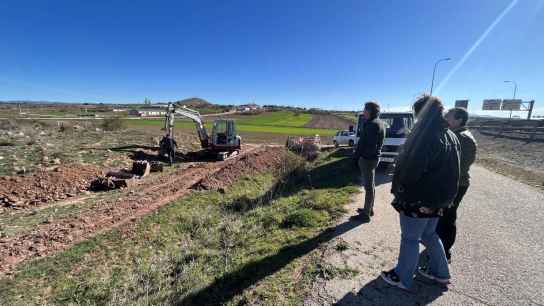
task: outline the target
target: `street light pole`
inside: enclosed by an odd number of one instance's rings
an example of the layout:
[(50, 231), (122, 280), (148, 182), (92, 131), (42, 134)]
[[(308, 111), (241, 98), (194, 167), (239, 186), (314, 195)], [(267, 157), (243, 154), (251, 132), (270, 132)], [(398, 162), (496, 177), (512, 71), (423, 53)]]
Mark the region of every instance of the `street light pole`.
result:
[(435, 63), (433, 71), (432, 80), (431, 85), (430, 94), (431, 96), (433, 92), (434, 82), (435, 76), (438, 64), (443, 61), (449, 61), (452, 59), (448, 57), (449, 58), (444, 58), (440, 59)]
[(517, 89), (518, 87), (517, 82), (511, 80), (507, 80), (503, 82), (508, 83), (513, 83), (514, 85), (513, 99), (517, 98), (516, 97)]
[[(518, 87), (517, 82), (510, 80), (505, 80), (504, 83), (513, 83), (514, 85), (513, 99), (515, 100), (516, 98), (517, 89)], [(510, 109), (509, 119), (511, 119), (512, 113), (512, 109)]]

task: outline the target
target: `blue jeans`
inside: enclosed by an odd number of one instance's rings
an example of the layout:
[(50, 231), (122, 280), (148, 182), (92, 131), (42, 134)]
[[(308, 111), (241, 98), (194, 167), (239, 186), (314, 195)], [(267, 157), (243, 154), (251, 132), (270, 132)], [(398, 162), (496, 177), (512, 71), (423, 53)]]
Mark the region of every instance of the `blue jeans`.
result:
[(437, 277), (449, 279), (450, 277), (448, 265), (444, 248), (436, 232), (436, 228), (439, 218), (415, 218), (409, 217), (401, 212), (400, 215), (401, 237), (400, 252), (397, 266), (395, 270), (403, 285), (409, 288), (413, 287), (413, 277), (419, 262), (419, 243), (422, 242), (425, 246), (429, 255), (429, 268), (428, 272), (432, 275)]

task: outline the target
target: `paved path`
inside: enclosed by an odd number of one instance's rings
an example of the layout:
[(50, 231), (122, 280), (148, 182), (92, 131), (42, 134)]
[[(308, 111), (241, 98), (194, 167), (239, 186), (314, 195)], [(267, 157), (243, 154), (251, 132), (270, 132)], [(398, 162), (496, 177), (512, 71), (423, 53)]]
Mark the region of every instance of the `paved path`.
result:
[[(323, 263), (324, 267), (348, 268), (357, 270), (358, 274), (351, 278), (335, 277), (327, 280), (323, 279), (314, 284), (313, 295), (306, 301), (305, 305), (328, 305), (336, 303), (340, 305), (423, 305), (427, 304), (444, 305), (544, 305), (544, 192), (476, 166), (472, 170), (473, 182), (460, 209), (458, 238), (453, 253), (453, 262), (451, 266), (452, 283), (447, 290), (418, 278), (416, 294), (406, 293), (387, 285), (378, 277), (380, 271), (394, 267), (398, 253), (400, 235), (397, 212), (389, 205), (391, 201), (389, 177), (385, 174), (378, 177), (382, 184), (377, 187), (376, 214), (371, 223), (361, 224), (337, 237), (328, 244), (324, 252)], [(349, 208), (349, 215), (355, 215), (355, 209), (361, 204), (361, 193)], [(353, 222), (346, 215), (337, 228), (353, 227)], [(346, 251), (337, 251), (337, 245), (342, 240), (350, 246)]]

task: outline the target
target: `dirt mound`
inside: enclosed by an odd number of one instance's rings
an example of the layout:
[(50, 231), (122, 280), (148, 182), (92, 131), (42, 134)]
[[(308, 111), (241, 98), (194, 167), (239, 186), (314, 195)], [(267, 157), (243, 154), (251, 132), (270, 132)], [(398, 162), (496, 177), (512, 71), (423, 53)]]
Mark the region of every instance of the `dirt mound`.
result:
[(349, 126), (351, 125), (355, 126), (355, 122), (350, 120), (346, 118), (342, 118), (342, 117), (330, 114), (314, 114), (311, 119), (308, 123), (304, 125), (304, 127), (311, 128), (322, 128), (329, 129), (348, 130)]
[(285, 158), (287, 153), (286, 149), (282, 147), (266, 147), (263, 149), (246, 154), (235, 160), (231, 160), (227, 161), (227, 165), (222, 168), (218, 171), (206, 175), (203, 179), (193, 186), (194, 189), (218, 190), (230, 185), (242, 177), (257, 172), (262, 172), (268, 170), (277, 169)]
[(79, 193), (87, 189), (92, 179), (101, 174), (100, 170), (94, 166), (85, 166), (77, 164), (69, 164), (57, 167), (52, 170), (40, 169), (31, 175), (25, 176), (0, 176), (0, 206), (16, 208), (22, 208), (39, 205), (42, 203), (59, 200), (74, 196)]

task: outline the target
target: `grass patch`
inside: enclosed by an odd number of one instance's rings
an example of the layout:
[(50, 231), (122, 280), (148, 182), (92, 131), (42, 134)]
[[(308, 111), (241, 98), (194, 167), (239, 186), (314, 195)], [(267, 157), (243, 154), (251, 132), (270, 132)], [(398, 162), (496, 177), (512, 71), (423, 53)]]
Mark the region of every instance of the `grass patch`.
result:
[(126, 122), (119, 117), (112, 117), (110, 118), (105, 118), (102, 122), (102, 128), (106, 131), (117, 131), (126, 128)]
[(279, 111), (277, 112), (265, 112), (254, 115), (238, 116), (234, 116), (237, 122), (238, 123), (244, 125), (267, 126), (297, 127), (301, 127), (308, 123), (312, 119), (312, 115), (308, 113), (298, 113), (287, 111)]
[[(11, 305), (56, 304), (119, 305), (233, 305), (248, 304), (271, 305), (301, 305), (314, 277), (323, 273), (311, 265), (311, 257), (318, 254), (317, 247), (333, 238), (325, 228), (333, 223), (357, 188), (355, 184), (356, 170), (352, 169), (353, 175), (344, 168), (350, 165), (344, 158), (333, 157), (324, 159), (308, 167), (302, 167), (295, 161), (287, 173), (265, 173), (246, 178), (231, 186), (223, 193), (212, 191), (195, 192), (158, 210), (138, 222), (129, 234), (114, 230), (79, 244), (54, 256), (31, 261), (22, 265), (13, 278), (0, 280), (0, 304)], [(329, 171), (329, 179), (315, 181), (307, 178), (312, 177), (321, 178), (322, 171)], [(332, 179), (336, 171), (343, 172), (343, 179)]]
[(346, 241), (342, 240), (336, 244), (335, 249), (340, 252), (343, 252), (349, 249), (350, 247), (348, 243)]
[[(305, 113), (299, 113), (284, 111), (279, 112), (266, 112), (253, 115), (238, 115), (228, 117), (236, 120), (237, 128), (238, 132), (251, 132), (272, 133), (290, 135), (313, 135), (317, 134), (321, 136), (334, 136), (337, 130), (331, 129), (309, 128), (302, 127), (311, 120), (312, 115)], [(129, 120), (125, 120), (129, 127), (150, 126), (163, 126), (165, 122), (161, 119), (139, 119)], [(175, 122), (175, 126), (179, 128), (194, 128), (194, 123), (188, 120), (180, 119)], [(209, 120), (205, 125), (208, 130), (212, 129), (212, 124)]]
[(337, 267), (330, 264), (318, 264), (316, 268), (313, 272), (315, 276), (327, 280), (331, 280), (336, 278), (345, 279), (351, 279), (361, 272), (353, 268), (345, 267)]
[(309, 128), (297, 127), (271, 126), (263, 125), (250, 125), (240, 124), (236, 126), (239, 132), (253, 132), (274, 133), (290, 135), (298, 135), (303, 136), (310, 135), (331, 136), (335, 135), (336, 130), (332, 129)]
[(293, 227), (316, 227), (328, 220), (328, 214), (323, 211), (316, 211), (306, 208), (302, 208), (291, 213), (287, 215), (283, 223), (283, 226), (288, 228)]

